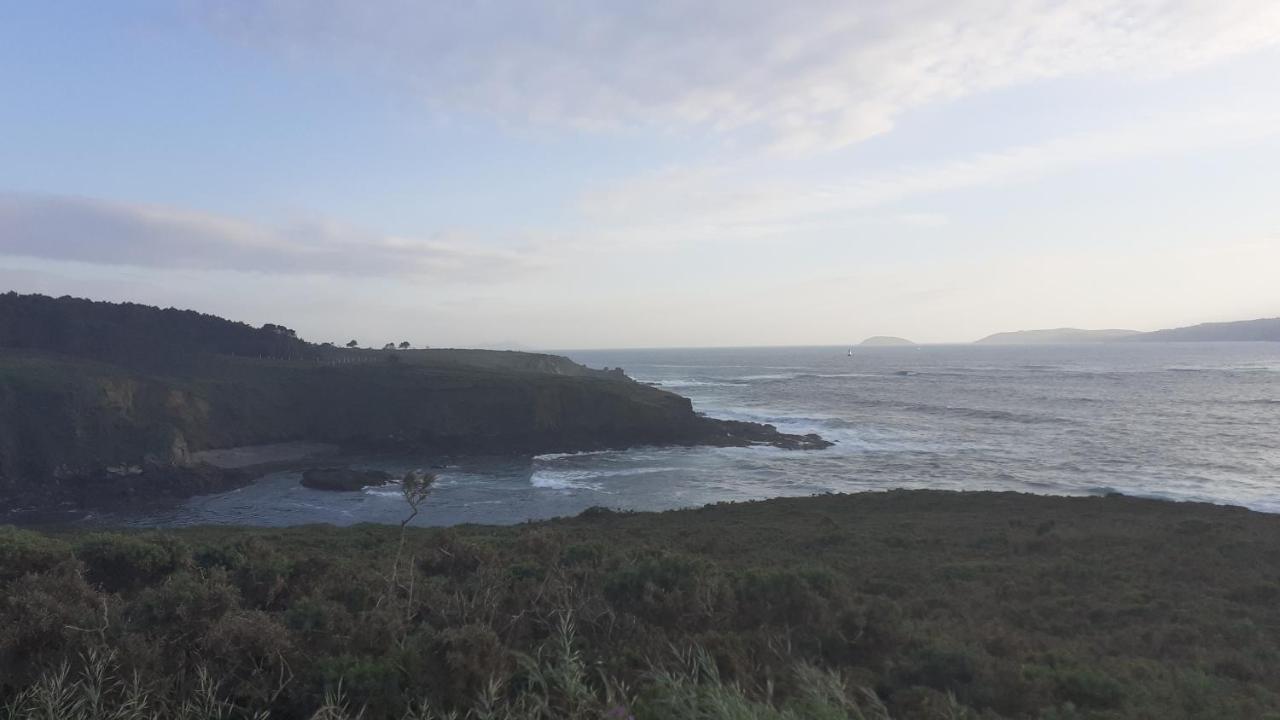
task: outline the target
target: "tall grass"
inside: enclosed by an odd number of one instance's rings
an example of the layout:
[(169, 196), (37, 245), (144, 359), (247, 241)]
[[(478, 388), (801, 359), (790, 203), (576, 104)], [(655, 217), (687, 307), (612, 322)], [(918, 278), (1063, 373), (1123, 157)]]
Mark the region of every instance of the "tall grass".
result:
[[(698, 646), (674, 652), (667, 663), (653, 663), (642, 686), (634, 692), (619, 680), (589, 666), (577, 648), (574, 621), (565, 612), (552, 636), (532, 655), (521, 656), (516, 670), (507, 677), (493, 677), (481, 690), (472, 707), (461, 711), (441, 709), (425, 698), (404, 708), (401, 720), (892, 720), (883, 704), (868, 690), (853, 691), (838, 675), (801, 664), (795, 666), (798, 694), (785, 703), (774, 703), (771, 698), (754, 698), (738, 685), (723, 679), (710, 654)], [(139, 677), (124, 675), (113, 653), (93, 649), (85, 653), (77, 673), (66, 663), (43, 676), (8, 702), (0, 712), (2, 720), (263, 720), (272, 717), (266, 710), (236, 706), (222, 695), (217, 681), (203, 666), (196, 669), (190, 683), (175, 683), (172, 687), (190, 686), (175, 692), (145, 684)], [(310, 720), (374, 720), (365, 708), (351, 705), (340, 682), (325, 692), (323, 703), (310, 714)]]

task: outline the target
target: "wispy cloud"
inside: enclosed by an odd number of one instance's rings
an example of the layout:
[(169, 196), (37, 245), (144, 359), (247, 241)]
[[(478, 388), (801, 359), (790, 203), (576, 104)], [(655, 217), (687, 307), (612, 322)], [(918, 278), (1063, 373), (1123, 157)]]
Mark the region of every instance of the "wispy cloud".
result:
[(531, 252), (490, 249), (459, 234), (419, 238), (380, 234), (323, 221), (300, 222), (284, 227), (269, 227), (221, 216), (168, 207), (129, 204), (77, 197), (0, 192), (0, 255), (139, 267), (242, 271), (258, 273), (475, 279), (504, 276), (538, 267), (540, 260)]
[(643, 236), (653, 240), (730, 239), (747, 235), (776, 234), (830, 224), (843, 213), (862, 212), (953, 191), (1006, 185), (1062, 172), (1158, 156), (1235, 146), (1280, 135), (1280, 106), (1253, 111), (1207, 110), (1193, 116), (1184, 114), (1149, 116), (1127, 125), (995, 151), (981, 152), (946, 162), (853, 175), (841, 180), (814, 181), (784, 162), (770, 161), (767, 166), (730, 164), (681, 168), (632, 179), (593, 192), (581, 198), (582, 211), (601, 227), (616, 229), (621, 238)]
[(358, 75), (397, 86), (443, 111), (476, 110), (521, 122), (530, 120), (589, 128), (641, 127), (709, 131), (742, 143), (800, 152), (846, 146), (891, 129), (902, 114), (916, 108), (981, 92), (1045, 79), (1096, 73), (1143, 75), (1171, 73), (1280, 43), (1280, 3), (1252, 0), (912, 0), (897, 2), (734, 0), (603, 3), (592, 0), (510, 3), (483, 3), (335, 0), (322, 3), (266, 0), (259, 2), (207, 2), (204, 18), (221, 34), (298, 59), (339, 65)]

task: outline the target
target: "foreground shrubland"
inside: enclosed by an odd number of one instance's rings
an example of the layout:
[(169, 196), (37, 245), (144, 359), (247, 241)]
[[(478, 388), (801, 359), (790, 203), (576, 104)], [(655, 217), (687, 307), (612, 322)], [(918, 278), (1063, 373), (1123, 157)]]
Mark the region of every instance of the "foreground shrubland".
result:
[(36, 532), (0, 527), (0, 716), (43, 718), (780, 718), (1280, 718), (1280, 518), (1235, 509), (1111, 497), (1074, 499), (923, 491), (781, 500), (658, 514), (589, 511), (578, 518), (503, 528), (410, 529), (401, 549), (399, 528), (192, 529), (162, 533)]

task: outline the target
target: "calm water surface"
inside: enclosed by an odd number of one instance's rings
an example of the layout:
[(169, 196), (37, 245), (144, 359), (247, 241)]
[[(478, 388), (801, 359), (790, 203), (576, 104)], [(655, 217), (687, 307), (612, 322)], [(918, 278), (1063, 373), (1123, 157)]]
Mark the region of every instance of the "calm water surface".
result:
[[(791, 452), (768, 448), (652, 448), (587, 454), (465, 460), (444, 469), (421, 524), (506, 523), (574, 514), (592, 505), (657, 511), (729, 500), (901, 488), (986, 489), (1069, 495), (1112, 493), (1235, 504), (1280, 513), (1280, 343), (1229, 344), (1091, 345), (1039, 347), (939, 346), (868, 348), (798, 348), (568, 352), (569, 357), (594, 367), (621, 366), (633, 377), (690, 397), (698, 410), (719, 417), (769, 422), (788, 432), (817, 432), (838, 444), (825, 451)], [(299, 474), (286, 471), (232, 493), (196, 498), (173, 508), (91, 517), (86, 522), (156, 526), (214, 523), (276, 525), (315, 523), (398, 522), (406, 513), (394, 487), (351, 493), (323, 493), (298, 486)], [(433, 462), (429, 458), (378, 457), (361, 464), (398, 473)]]

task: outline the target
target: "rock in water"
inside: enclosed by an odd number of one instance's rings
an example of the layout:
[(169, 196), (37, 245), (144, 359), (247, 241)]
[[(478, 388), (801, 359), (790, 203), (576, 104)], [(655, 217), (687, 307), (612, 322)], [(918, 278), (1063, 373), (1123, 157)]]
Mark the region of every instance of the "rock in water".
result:
[(374, 470), (356, 470), (349, 468), (312, 468), (303, 472), (301, 484), (311, 489), (327, 491), (358, 491), (366, 487), (386, 485), (390, 480), (390, 476), (385, 472)]

